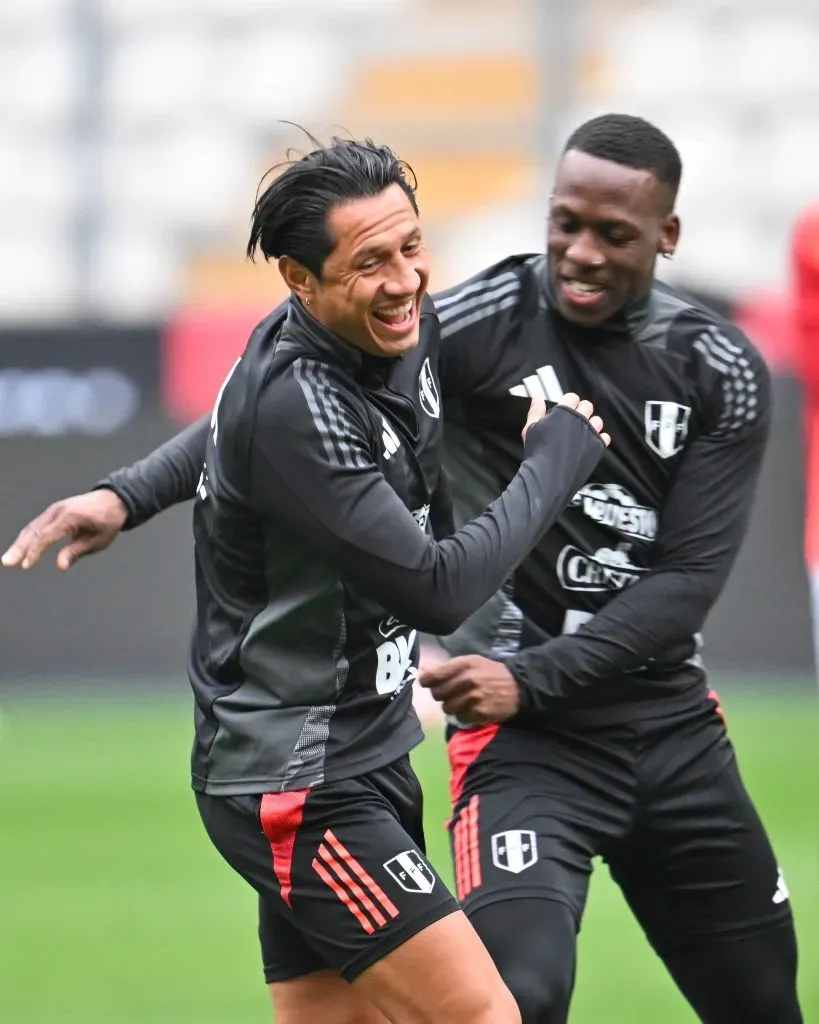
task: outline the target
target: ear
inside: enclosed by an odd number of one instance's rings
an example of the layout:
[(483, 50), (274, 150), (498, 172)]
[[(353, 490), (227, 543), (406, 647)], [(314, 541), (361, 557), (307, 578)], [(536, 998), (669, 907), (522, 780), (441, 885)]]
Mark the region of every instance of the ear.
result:
[(665, 218), (662, 229), (658, 247), (658, 253), (667, 258), (671, 258), (674, 254), (679, 241), (681, 226), (679, 217), (675, 214), (671, 214)]
[(311, 299), (315, 293), (317, 282), (315, 277), (310, 270), (294, 259), (288, 256), (281, 256), (278, 261), (278, 269), (288, 289), (298, 297), (304, 305), (309, 306)]

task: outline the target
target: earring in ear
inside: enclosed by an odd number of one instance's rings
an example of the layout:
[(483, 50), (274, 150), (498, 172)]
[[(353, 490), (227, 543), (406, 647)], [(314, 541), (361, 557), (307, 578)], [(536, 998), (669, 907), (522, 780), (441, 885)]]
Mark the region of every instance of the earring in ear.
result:
[(670, 252), (666, 251), (662, 253), (663, 258), (664, 258), (668, 260), (672, 260), (673, 258), (673, 252)]
[(304, 302), (305, 307), (309, 308), (310, 304), (311, 301), (309, 297), (305, 297)]

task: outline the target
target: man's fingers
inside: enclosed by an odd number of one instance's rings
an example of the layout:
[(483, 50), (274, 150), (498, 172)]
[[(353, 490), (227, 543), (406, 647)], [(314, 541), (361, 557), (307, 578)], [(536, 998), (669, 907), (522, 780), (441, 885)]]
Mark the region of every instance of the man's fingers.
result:
[(5, 567), (15, 567), (19, 565), (24, 556), (24, 549), (17, 540), (5, 551), (0, 562)]
[(66, 539), (72, 539), (75, 535), (75, 528), (73, 524), (64, 520), (56, 519), (49, 526), (32, 531), (32, 539), (28, 544), (26, 552), (20, 567), (25, 570), (34, 567), (47, 549), (53, 545)]
[(522, 438), (525, 444), (528, 431), (533, 424), (541, 420), (546, 414), (546, 401), (542, 398), (531, 398), (530, 407), (525, 424), (522, 431)]
[(609, 434), (603, 431), (603, 421), (601, 417), (597, 415), (590, 417), (589, 424), (593, 428), (600, 438), (607, 447), (611, 444), (611, 438)]
[(471, 691), (472, 686), (471, 681), (468, 676), (456, 676), (430, 688), (431, 694), (435, 700), (441, 703), (454, 697)]
[(461, 718), (467, 724), (472, 724), (467, 721), (467, 717), (473, 708), (474, 702), (473, 698), (463, 694), (459, 694), (448, 699), (442, 702), (442, 709), (445, 714)]
[(575, 393), (565, 393), (558, 401), (557, 405), (564, 406), (576, 410), (580, 402), (579, 396)]
[(1, 560), (4, 567), (14, 567), (20, 565), (26, 557), (29, 551), (31, 545), (34, 541), (37, 533), (36, 525), (37, 519), (22, 529), (15, 540), (3, 555)]
[(534, 397), (531, 399), (530, 408), (527, 417), (527, 422), (530, 423), (535, 422), (546, 415), (546, 403), (544, 398)]
[(58, 523), (58, 515), (54, 509), (50, 508), (28, 524), (22, 529), (13, 543), (3, 556), (2, 563), (5, 567), (19, 566), (25, 570), (37, 563), (42, 554), (52, 543), (68, 535), (65, 529), (61, 529)]
[(68, 570), (76, 561), (84, 556), (94, 552), (100, 548), (99, 538), (95, 537), (86, 537), (62, 548), (57, 557), (57, 568), (64, 572)]
[(450, 659), (438, 665), (424, 666), (419, 674), (419, 683), (422, 687), (431, 688), (447, 681), (461, 672), (468, 657), (463, 656)]

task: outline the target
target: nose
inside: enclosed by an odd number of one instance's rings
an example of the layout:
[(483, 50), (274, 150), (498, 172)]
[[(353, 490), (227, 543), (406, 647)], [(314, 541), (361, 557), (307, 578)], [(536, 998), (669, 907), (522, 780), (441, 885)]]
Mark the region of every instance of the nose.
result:
[(393, 270), (383, 285), (383, 290), (392, 297), (401, 298), (409, 298), (417, 293), (421, 285), (421, 274), (413, 262), (402, 256), (395, 264)]
[(572, 241), (565, 251), (565, 258), (578, 266), (587, 267), (599, 266), (604, 262), (604, 258), (591, 233), (585, 231), (578, 234)]

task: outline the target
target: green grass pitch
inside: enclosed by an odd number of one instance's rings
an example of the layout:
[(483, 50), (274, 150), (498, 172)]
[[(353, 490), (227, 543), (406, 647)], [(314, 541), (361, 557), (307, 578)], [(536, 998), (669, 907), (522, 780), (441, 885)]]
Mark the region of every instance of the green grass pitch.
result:
[[(6, 1024), (270, 1024), (267, 997), (258, 968), (254, 896), (213, 851), (199, 823), (187, 778), (191, 715), (187, 701), (131, 692), (129, 699), (54, 698), (7, 700), (0, 710), (0, 1020)], [(794, 902), (801, 945), (801, 986), (806, 1022), (819, 1022), (819, 741), (815, 704), (785, 695), (775, 701), (731, 696), (724, 702), (746, 780), (772, 834)], [(579, 975), (571, 1024), (691, 1024), (695, 1019), (672, 987), (602, 868), (596, 872), (580, 945)], [(429, 852), (447, 878), (451, 877), (442, 822), (447, 815), (445, 758), (441, 736), (434, 731), (413, 757), (426, 791)]]

